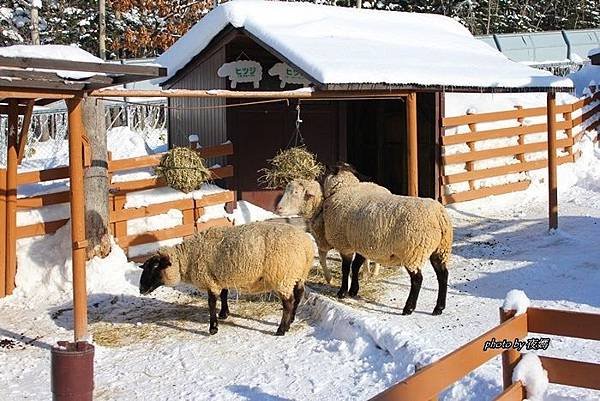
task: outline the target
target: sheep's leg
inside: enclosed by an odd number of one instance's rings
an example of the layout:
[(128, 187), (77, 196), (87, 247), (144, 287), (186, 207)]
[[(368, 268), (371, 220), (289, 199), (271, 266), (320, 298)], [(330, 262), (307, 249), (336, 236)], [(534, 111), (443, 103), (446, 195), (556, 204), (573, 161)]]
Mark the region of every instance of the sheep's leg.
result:
[(410, 315), (415, 309), (423, 278), (420, 270), (413, 272), (407, 269), (411, 279), (411, 287), (410, 292), (402, 313), (404, 315)]
[(342, 255), (342, 274), (341, 285), (337, 295), (340, 299), (345, 297), (348, 291), (348, 280), (350, 271), (350, 267), (352, 260), (352, 256), (346, 256)]
[(359, 288), (359, 272), (361, 267), (365, 260), (363, 256), (357, 253), (356, 253), (353, 261), (351, 266), (352, 270), (352, 280), (349, 292), (350, 296), (354, 297), (358, 294)]
[(281, 321), (279, 326), (275, 335), (279, 336), (283, 336), (289, 329), (291, 321), (292, 314), (294, 306), (294, 295), (286, 297), (281, 294), (278, 295), (281, 299), (283, 307), (283, 312)]
[(218, 318), (223, 320), (227, 319), (228, 315), (229, 315), (228, 300), (228, 289), (222, 289), (221, 294), (220, 292), (221, 308), (218, 317)]
[(327, 251), (318, 250), (320, 264), (321, 266), (323, 271), (324, 277), (327, 283), (330, 284), (332, 278), (330, 269), (327, 265)]
[(218, 323), (216, 310), (217, 296), (213, 292), (209, 290), (208, 293), (208, 301), (210, 318), (209, 329), (209, 333), (212, 335), (218, 333)]
[(437, 277), (439, 289), (438, 290), (438, 295), (436, 305), (431, 315), (440, 315), (445, 308), (446, 304), (447, 291), (448, 273), (446, 266), (437, 255), (433, 255), (430, 257), (430, 261), (433, 267)]
[(294, 300), (292, 314), (291, 318), (290, 323), (293, 323), (295, 319), (296, 311), (297, 313), (297, 308), (304, 295), (304, 291), (305, 291), (303, 283), (296, 283), (296, 284), (293, 291), (294, 296)]

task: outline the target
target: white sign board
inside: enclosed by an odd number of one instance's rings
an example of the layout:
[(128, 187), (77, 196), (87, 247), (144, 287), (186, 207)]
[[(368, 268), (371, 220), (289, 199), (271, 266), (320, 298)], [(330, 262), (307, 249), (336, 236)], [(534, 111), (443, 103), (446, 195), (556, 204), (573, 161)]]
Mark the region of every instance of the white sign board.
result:
[(255, 89), (259, 89), (259, 84), (262, 78), (262, 67), (258, 62), (250, 60), (240, 60), (232, 62), (225, 63), (218, 69), (217, 74), (220, 77), (228, 77), (231, 81), (231, 88), (235, 89), (238, 83), (252, 82)]
[(311, 83), (306, 79), (297, 71), (285, 63), (277, 63), (268, 71), (269, 75), (274, 76), (278, 75), (281, 81), (280, 88), (284, 88), (288, 84), (302, 84), (303, 86), (307, 86)]

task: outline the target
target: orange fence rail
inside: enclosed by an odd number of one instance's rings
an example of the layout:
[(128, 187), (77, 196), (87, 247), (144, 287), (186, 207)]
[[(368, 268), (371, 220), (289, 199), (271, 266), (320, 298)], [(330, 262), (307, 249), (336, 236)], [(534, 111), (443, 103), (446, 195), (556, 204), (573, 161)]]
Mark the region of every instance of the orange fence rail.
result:
[[(546, 139), (533, 142), (525, 140), (529, 135), (547, 132), (547, 123), (540, 123), (529, 125), (523, 124), (526, 117), (541, 117), (546, 115), (546, 107), (528, 108), (518, 108), (514, 110), (475, 114), (444, 118), (442, 124), (445, 129), (460, 126), (468, 126), (469, 132), (442, 136), (441, 143), (445, 154), (449, 146), (458, 145), (467, 145), (470, 150), (442, 156), (442, 164), (445, 170), (448, 165), (464, 164), (465, 172), (443, 173), (441, 182), (442, 190), (441, 202), (445, 204), (471, 200), (526, 189), (531, 182), (525, 180), (476, 188), (476, 180), (495, 178), (544, 168), (548, 165), (546, 159), (527, 160), (526, 155), (547, 150)], [(591, 130), (600, 126), (600, 120), (584, 124), (600, 113), (600, 104), (573, 118), (574, 113), (600, 100), (600, 91), (591, 96), (568, 105), (560, 105), (556, 107), (557, 113), (563, 119), (556, 124), (557, 130), (563, 131), (567, 137), (557, 140), (557, 147), (565, 153), (557, 158), (558, 164), (573, 162), (579, 157), (580, 153), (573, 150), (573, 146), (580, 140), (584, 130)], [(476, 149), (476, 142), (509, 138), (516, 138), (516, 145), (494, 147), (481, 150)], [(513, 158), (514, 162), (510, 164), (504, 163), (498, 166), (476, 169), (475, 162), (506, 157)], [(497, 122), (506, 120), (516, 120), (515, 126), (505, 128), (479, 129), (476, 124)], [(468, 190), (454, 191), (448, 186), (468, 182)], [(573, 130), (576, 126), (580, 128), (580, 132), (573, 136)]]
[[(495, 398), (496, 401), (520, 401), (526, 398), (526, 390), (520, 382), (512, 383), (512, 373), (521, 356), (520, 352), (514, 349), (505, 350), (501, 348), (496, 348), (484, 350), (484, 344), (492, 339), (500, 341), (505, 338), (510, 341), (527, 337), (529, 333), (546, 334), (596, 340), (600, 340), (600, 315), (596, 314), (536, 308), (529, 308), (525, 314), (514, 316), (514, 311), (507, 313), (500, 309), (501, 323), (481, 336), (475, 339), (372, 398), (371, 401), (429, 401), (438, 399), (439, 394), (472, 371), (496, 356), (502, 354), (502, 363), (504, 391)], [(594, 389), (600, 389), (600, 364), (548, 357), (540, 357), (543, 366), (548, 372), (548, 378), (551, 383)]]
[[(229, 212), (235, 207), (236, 199), (234, 191), (225, 191), (208, 195), (200, 199), (185, 199), (155, 204), (137, 208), (124, 208), (128, 193), (167, 186), (164, 180), (156, 178), (111, 183), (109, 198), (110, 211), (109, 220), (112, 234), (119, 245), (127, 251), (129, 247), (174, 238), (184, 237), (213, 226), (233, 224), (226, 218), (211, 219), (205, 222), (196, 222), (203, 214), (207, 206), (225, 204)], [(158, 215), (165, 213), (172, 209), (180, 210), (183, 214), (182, 224), (171, 228), (129, 235), (127, 231), (127, 221), (134, 219)], [(53, 193), (17, 198), (17, 211), (37, 209), (42, 207), (69, 203), (69, 191), (61, 191)], [(68, 180), (69, 176), (68, 166), (44, 170), (19, 173), (17, 177), (17, 186), (63, 180)], [(143, 168), (151, 168), (158, 165), (162, 154), (116, 160), (109, 160), (109, 176)], [(0, 230), (0, 291), (0, 298), (7, 294), (7, 283), (14, 282), (14, 275), (16, 271), (16, 263), (8, 261), (5, 252), (8, 242), (7, 230), (3, 226)], [(16, 239), (52, 234), (68, 222), (67, 218), (18, 226), (14, 235)], [(207, 158), (212, 157), (233, 155), (233, 145), (229, 143), (197, 150), (200, 156)], [(7, 193), (6, 170), (0, 168), (0, 221), (6, 221), (6, 201)], [(232, 165), (210, 169), (213, 180), (233, 178), (234, 170)], [(9, 270), (8, 262), (15, 265)]]

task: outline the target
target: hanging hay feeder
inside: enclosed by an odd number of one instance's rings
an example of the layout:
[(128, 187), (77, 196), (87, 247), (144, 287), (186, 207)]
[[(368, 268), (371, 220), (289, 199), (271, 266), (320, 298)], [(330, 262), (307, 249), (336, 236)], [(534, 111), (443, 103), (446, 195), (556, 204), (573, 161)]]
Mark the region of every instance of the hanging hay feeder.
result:
[(288, 183), (296, 179), (316, 180), (324, 173), (324, 166), (316, 160), (316, 156), (310, 152), (303, 146), (298, 146), (284, 150), (280, 150), (274, 158), (269, 160), (271, 167), (258, 170), (263, 175), (259, 177), (259, 183), (270, 189), (285, 188)]
[(186, 193), (199, 189), (201, 185), (209, 180), (211, 176), (210, 170), (205, 166), (204, 161), (195, 151), (189, 148), (177, 147), (168, 151), (161, 159), (160, 163), (155, 169), (158, 176), (164, 178), (169, 186)]

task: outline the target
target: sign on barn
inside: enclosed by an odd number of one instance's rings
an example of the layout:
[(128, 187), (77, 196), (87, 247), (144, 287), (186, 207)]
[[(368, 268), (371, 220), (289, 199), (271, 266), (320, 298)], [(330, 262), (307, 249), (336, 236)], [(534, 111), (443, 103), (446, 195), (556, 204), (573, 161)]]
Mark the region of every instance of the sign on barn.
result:
[(304, 86), (308, 86), (310, 82), (306, 79), (296, 70), (291, 67), (285, 63), (280, 62), (271, 67), (268, 72), (270, 76), (279, 76), (280, 82), (280, 88), (284, 88), (288, 84), (300, 84)]
[(250, 60), (239, 60), (223, 64), (217, 71), (217, 75), (222, 78), (227, 77), (231, 80), (231, 88), (236, 88), (238, 83), (252, 82), (255, 89), (259, 88), (260, 81), (262, 80), (262, 66), (258, 62)]

